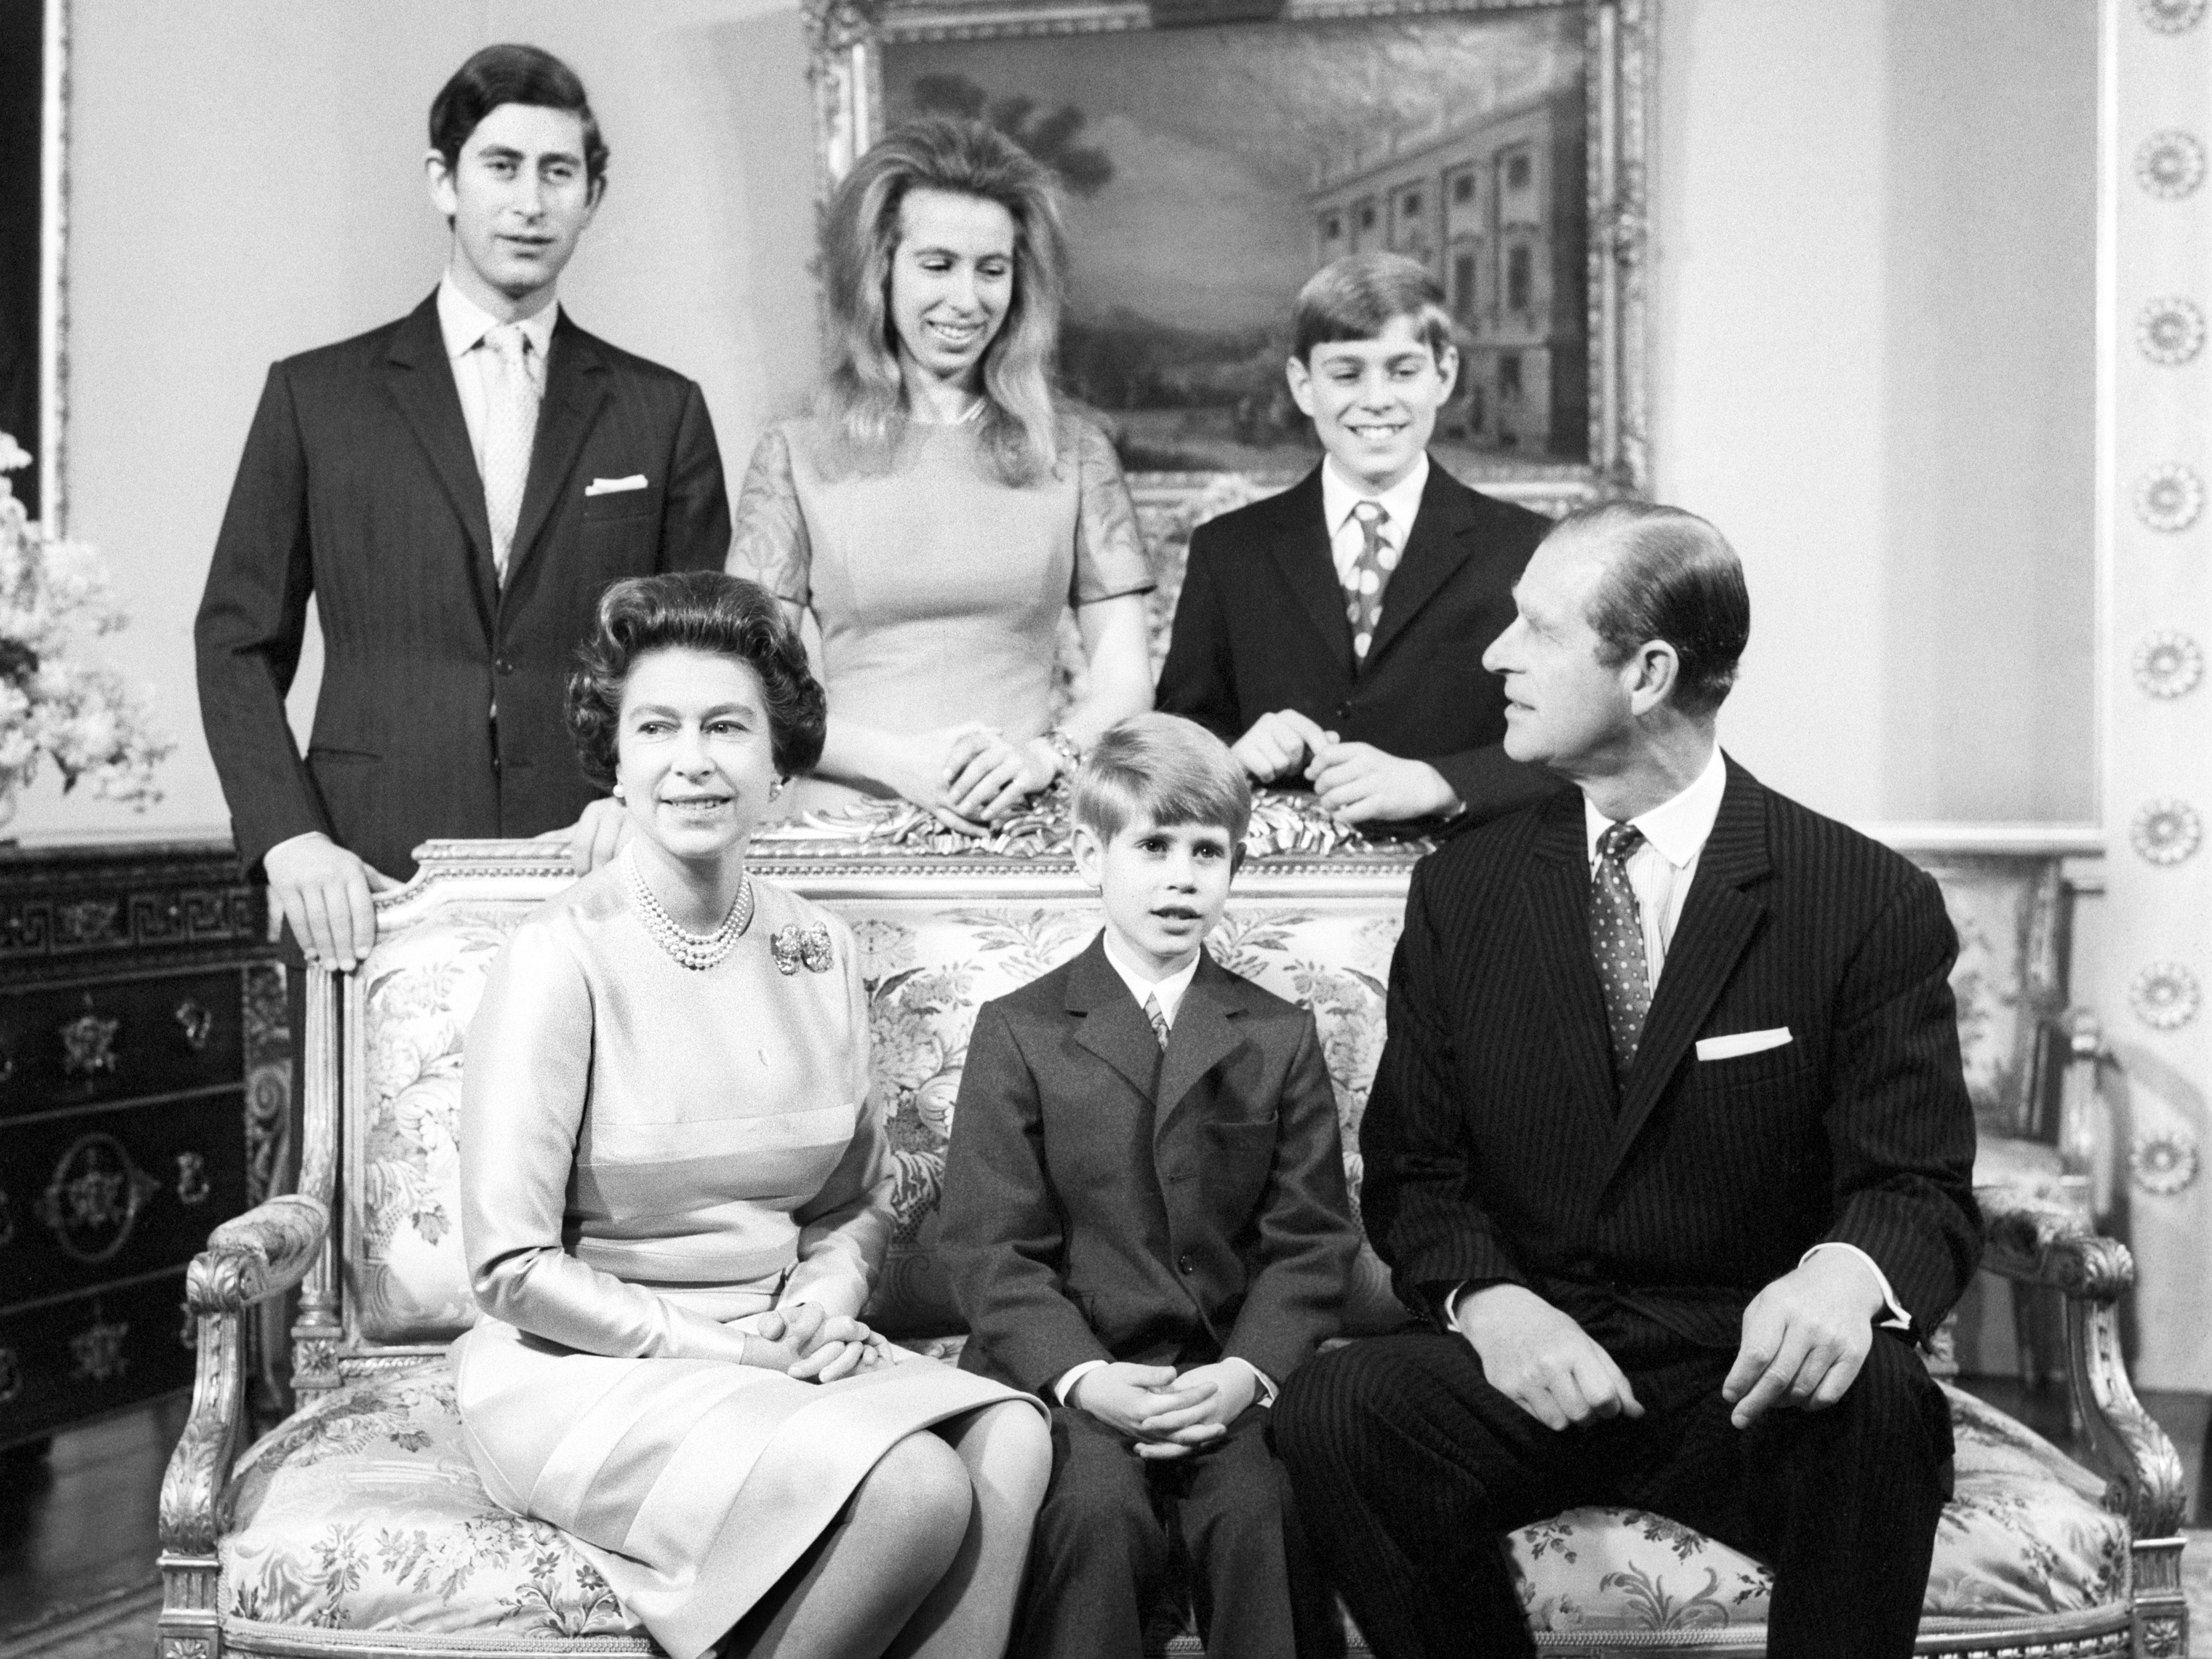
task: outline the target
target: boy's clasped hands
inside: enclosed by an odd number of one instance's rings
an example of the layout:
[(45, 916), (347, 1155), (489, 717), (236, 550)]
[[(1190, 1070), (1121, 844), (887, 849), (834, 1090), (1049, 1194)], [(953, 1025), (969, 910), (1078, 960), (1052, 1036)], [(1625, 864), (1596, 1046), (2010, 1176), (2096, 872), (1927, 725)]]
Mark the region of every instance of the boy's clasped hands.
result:
[(1345, 741), (1295, 708), (1261, 715), (1231, 748), (1232, 756), (1256, 782), (1270, 783), (1302, 770), (1323, 809), (1352, 823), (1414, 819), (1449, 812), (1459, 805), (1454, 791), (1436, 768), (1424, 761), (1392, 756), (1370, 744)]
[(1067, 1401), (1132, 1440), (1136, 1456), (1161, 1462), (1190, 1456), (1226, 1435), (1230, 1425), (1253, 1404), (1258, 1390), (1257, 1375), (1246, 1364), (1226, 1360), (1186, 1369), (1179, 1376), (1172, 1366), (1116, 1362), (1097, 1367), (1077, 1380)]

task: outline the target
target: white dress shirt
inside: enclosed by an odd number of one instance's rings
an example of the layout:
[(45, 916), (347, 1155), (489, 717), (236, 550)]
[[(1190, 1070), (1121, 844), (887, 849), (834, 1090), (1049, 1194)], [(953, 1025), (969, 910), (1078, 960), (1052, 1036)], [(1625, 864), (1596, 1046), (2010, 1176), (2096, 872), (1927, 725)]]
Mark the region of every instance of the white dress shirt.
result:
[[(1154, 981), (1117, 945), (1110, 929), (1103, 936), (1104, 955), (1141, 1010), (1149, 997), (1157, 1002), (1171, 1030), (1182, 1001), (1194, 979), (1200, 957), (1196, 952), (1184, 967)], [(1096, 1359), (1079, 1364), (1062, 1374), (1053, 1385), (1054, 1396), (1060, 1404), (1067, 1405), (1075, 1384), (1086, 1374), (1111, 1362)], [(1255, 1403), (1271, 1407), (1276, 1392), (1273, 1381), (1248, 1361), (1236, 1356), (1224, 1356), (1224, 1362), (1243, 1365), (1256, 1380)]]
[[(441, 277), (436, 295), (436, 306), (443, 344), (447, 352), (480, 478), (484, 470), (484, 436), (489, 395), (483, 380), (484, 336), (502, 322), (465, 295), (448, 274)], [(558, 314), (558, 301), (550, 301), (532, 316), (517, 321), (529, 343), (532, 377), (542, 395), (550, 342)]]
[[(1333, 456), (1324, 459), (1322, 470), (1324, 522), (1329, 532), (1332, 557), (1340, 586), (1348, 586), (1365, 541), (1363, 529), (1353, 516), (1354, 508), (1365, 501), (1379, 501), (1387, 516), (1378, 531), (1382, 539), (1398, 552), (1403, 553), (1420, 504), (1431, 466), (1425, 453), (1419, 456), (1408, 476), (1387, 491), (1378, 493), (1344, 472)], [(1387, 611), (1389, 592), (1386, 586), (1383, 604)]]
[[(1725, 762), (1717, 744), (1705, 765), (1688, 787), (1660, 805), (1627, 820), (1644, 838), (1626, 861), (1629, 882), (1637, 901), (1644, 939), (1648, 985), (1656, 998), (1668, 953), (1695, 877), (1701, 854), (1717, 821), (1726, 785)], [(1799, 1265), (1821, 1249), (1843, 1249), (1864, 1264), (1876, 1281), (1888, 1315), (1881, 1322), (1887, 1327), (1909, 1330), (1911, 1322), (1882, 1269), (1866, 1251), (1843, 1241), (1826, 1241), (1807, 1250)], [(1592, 878), (1597, 873), (1599, 841), (1612, 824), (1584, 795), (1586, 853)], [(1453, 1317), (1461, 1291), (1455, 1291), (1445, 1304), (1446, 1319)]]

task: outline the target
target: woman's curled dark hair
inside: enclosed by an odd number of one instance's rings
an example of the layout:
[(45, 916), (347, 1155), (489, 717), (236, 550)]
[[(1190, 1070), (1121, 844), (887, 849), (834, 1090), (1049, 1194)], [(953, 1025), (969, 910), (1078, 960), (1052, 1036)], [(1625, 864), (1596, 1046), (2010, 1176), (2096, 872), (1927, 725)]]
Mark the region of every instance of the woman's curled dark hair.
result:
[(582, 771), (598, 787), (611, 787), (616, 780), (619, 714), (624, 684), (636, 659), (653, 651), (678, 647), (735, 658), (751, 667), (764, 688), (775, 768), (786, 777), (808, 772), (820, 758), (826, 726), (826, 696), (809, 668), (800, 639), (773, 597), (755, 583), (718, 571), (694, 570), (626, 579), (611, 585), (600, 598), (594, 635), (578, 650), (578, 665), (568, 679), (566, 714)]

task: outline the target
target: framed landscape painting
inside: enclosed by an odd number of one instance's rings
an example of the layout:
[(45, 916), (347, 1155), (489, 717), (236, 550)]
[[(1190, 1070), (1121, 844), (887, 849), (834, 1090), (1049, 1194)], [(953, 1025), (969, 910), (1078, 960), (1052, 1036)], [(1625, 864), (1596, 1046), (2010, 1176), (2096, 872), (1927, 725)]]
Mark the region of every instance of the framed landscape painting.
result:
[(1433, 451), (1469, 483), (1556, 510), (1591, 495), (1642, 492), (1648, 477), (1643, 436), (1643, 143), (1647, 21), (1643, 0), (1565, 0), (1506, 5), (1490, 0), (1154, 0), (1151, 4), (1077, 0), (882, 0), (872, 5), (818, 2), (810, 14), (824, 191), (880, 133), (907, 117), (938, 112), (987, 119), (1058, 172), (1066, 191), (1073, 270), (1060, 364), (1066, 390), (1106, 416), (1128, 470), (1158, 486), (1235, 475), (1257, 484), (1286, 481), (1312, 466), (1319, 451), (1285, 383), (1291, 299), (1309, 275), (1340, 253), (1387, 248), (1424, 261), (1437, 276), (1459, 334), (1460, 374)]

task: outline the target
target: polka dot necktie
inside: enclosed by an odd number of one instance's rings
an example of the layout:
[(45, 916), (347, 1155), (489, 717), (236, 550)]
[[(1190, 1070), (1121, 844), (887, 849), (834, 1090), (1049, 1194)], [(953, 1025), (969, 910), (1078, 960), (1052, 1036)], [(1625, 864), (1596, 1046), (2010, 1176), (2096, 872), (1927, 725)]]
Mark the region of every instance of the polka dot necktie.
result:
[(1160, 1048), (1164, 1051), (1169, 1044), (1171, 1029), (1155, 995), (1148, 994), (1144, 1006), (1144, 1011), (1152, 1029)]
[(1400, 552), (1383, 538), (1381, 527), (1389, 520), (1388, 512), (1379, 501), (1364, 499), (1352, 509), (1363, 533), (1363, 544), (1346, 586), (1347, 601), (1346, 614), (1352, 629), (1355, 659), (1362, 662), (1369, 652), (1381, 612), (1383, 592)]
[(1626, 823), (1613, 823), (1601, 836), (1589, 904), (1590, 943), (1606, 1006), (1616, 1077), (1625, 1075), (1634, 1058), (1651, 998), (1639, 907), (1627, 874), (1627, 860), (1645, 840), (1641, 831)]
[(532, 449), (542, 396), (530, 339), (518, 323), (495, 325), (483, 337), (486, 401), (483, 447), (483, 478), (495, 563), (502, 586), (506, 580), (526, 484)]

